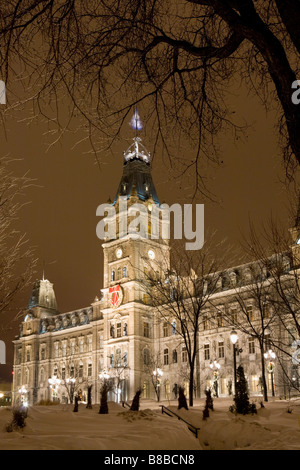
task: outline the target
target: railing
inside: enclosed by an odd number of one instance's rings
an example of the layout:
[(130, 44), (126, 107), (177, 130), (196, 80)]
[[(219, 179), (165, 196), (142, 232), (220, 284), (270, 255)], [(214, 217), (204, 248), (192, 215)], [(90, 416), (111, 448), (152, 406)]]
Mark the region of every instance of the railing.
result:
[(176, 417), (180, 420), (181, 420), (187, 424), (189, 430), (194, 433), (196, 438), (198, 438), (198, 431), (201, 429), (196, 427), (195, 426), (188, 422), (176, 413), (163, 405), (160, 405), (160, 406), (162, 410), (162, 414), (164, 413), (171, 417)]

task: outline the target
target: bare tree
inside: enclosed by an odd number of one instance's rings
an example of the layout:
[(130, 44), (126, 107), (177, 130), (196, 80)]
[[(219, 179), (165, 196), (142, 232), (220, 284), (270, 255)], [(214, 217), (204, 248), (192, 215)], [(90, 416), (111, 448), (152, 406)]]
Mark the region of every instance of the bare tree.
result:
[(257, 340), (259, 347), (261, 367), (261, 374), (262, 386), (264, 394), (264, 400), (268, 401), (265, 360), (264, 354), (271, 346), (271, 338), (275, 338), (278, 333), (277, 323), (278, 324), (277, 310), (273, 308), (273, 303), (275, 292), (273, 285), (272, 278), (270, 278), (265, 266), (261, 261), (255, 261), (252, 265), (248, 265), (248, 270), (251, 277), (246, 285), (244, 286), (238, 284), (235, 288), (232, 300), (236, 301), (239, 307), (238, 312), (234, 311), (234, 315), (229, 309), (224, 315), (225, 321), (234, 328), (246, 334), (248, 338), (252, 338)]
[(72, 404), (75, 396), (81, 395), (83, 387), (87, 387), (89, 383), (88, 378), (83, 376), (83, 369), (79, 366), (79, 361), (75, 361), (70, 357), (64, 362), (63, 366), (64, 370), (57, 371), (57, 376), (60, 381), (60, 386), (66, 391), (68, 398), (68, 402)]
[(150, 379), (155, 392), (158, 403), (160, 400), (161, 384), (162, 378), (159, 372), (161, 371), (162, 361), (161, 352), (155, 353), (150, 353), (150, 349), (146, 348), (140, 353), (143, 354), (144, 370), (145, 373)]
[(10, 308), (11, 304), (16, 298), (17, 294), (31, 283), (32, 277), (36, 263), (32, 248), (28, 247), (28, 243), (24, 235), (20, 234), (14, 227), (15, 222), (18, 218), (23, 204), (24, 192), (31, 182), (26, 175), (22, 177), (16, 176), (10, 169), (10, 161), (6, 158), (1, 158), (0, 161), (0, 314)]
[(152, 263), (141, 281), (142, 288), (147, 294), (153, 307), (159, 328), (166, 322), (172, 330), (172, 335), (180, 339), (181, 344), (185, 345), (189, 370), (189, 404), (193, 407), (193, 399), (195, 370), (199, 356), (199, 329), (204, 320), (204, 312), (212, 296), (216, 291), (221, 272), (217, 268), (217, 263), (211, 252), (208, 243), (196, 253), (182, 250), (173, 252), (172, 268), (167, 272), (161, 274), (161, 266), (167, 264), (160, 260), (158, 266)]
[[(267, 107), (278, 110), (278, 133), (281, 139), (287, 171), (291, 174), (295, 164), (300, 163), (300, 106), (295, 105), (291, 99), (299, 68), (300, 37), (299, 33), (300, 9), (298, 0), (189, 0), (170, 2), (159, 0), (125, 1), (99, 0), (9, 0), (3, 6), (0, 19), (0, 71), (9, 88), (13, 88), (12, 79), (15, 73), (29, 91), (23, 99), (34, 99), (36, 105), (34, 113), (41, 112), (49, 117), (53, 123), (60, 123), (59, 99), (67, 94), (70, 98), (70, 107), (66, 122), (61, 127), (59, 134), (68, 129), (71, 119), (80, 113), (89, 123), (90, 137), (96, 129), (108, 141), (117, 136), (132, 110), (138, 105), (143, 107), (143, 112), (157, 131), (155, 143), (160, 139), (170, 152), (174, 138), (190, 138), (196, 151), (192, 158), (177, 158), (177, 168), (180, 174), (195, 175), (196, 186), (203, 189), (203, 181), (199, 169), (203, 158), (217, 161), (215, 135), (230, 128), (236, 133), (242, 129), (238, 122), (233, 120), (234, 109), (230, 108), (228, 90), (234, 78), (236, 84), (244, 83)], [(53, 111), (48, 107), (51, 96), (56, 99), (57, 109)]]
[[(292, 219), (295, 225), (290, 234), (286, 233), (278, 223), (272, 219), (262, 228), (262, 233), (258, 234), (256, 230), (251, 225), (250, 236), (245, 246), (250, 255), (258, 260), (254, 265), (256, 266), (256, 274), (253, 278), (252, 285), (242, 295), (240, 290), (237, 296), (244, 319), (244, 330), (247, 323), (248, 333), (253, 335), (257, 330), (260, 347), (263, 354), (264, 335), (267, 331), (272, 333), (268, 339), (269, 345), (275, 349), (282, 376), (282, 385), (299, 390), (300, 386), (298, 369), (300, 361), (293, 360), (300, 342), (300, 278), (300, 254), (297, 242), (299, 234), (299, 212), (297, 217)], [(251, 320), (247, 311), (247, 296), (253, 297), (260, 318), (259, 322)], [(265, 315), (265, 305), (267, 305), (268, 318)], [(264, 361), (262, 356), (262, 366)]]

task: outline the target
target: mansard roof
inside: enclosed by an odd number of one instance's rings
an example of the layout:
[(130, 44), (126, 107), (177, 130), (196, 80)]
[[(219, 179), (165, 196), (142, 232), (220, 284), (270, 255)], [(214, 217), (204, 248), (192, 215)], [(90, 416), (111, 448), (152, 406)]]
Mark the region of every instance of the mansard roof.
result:
[(53, 285), (50, 281), (46, 279), (36, 280), (34, 284), (27, 308), (31, 309), (35, 307), (40, 307), (51, 310), (57, 313), (57, 304), (55, 295)]

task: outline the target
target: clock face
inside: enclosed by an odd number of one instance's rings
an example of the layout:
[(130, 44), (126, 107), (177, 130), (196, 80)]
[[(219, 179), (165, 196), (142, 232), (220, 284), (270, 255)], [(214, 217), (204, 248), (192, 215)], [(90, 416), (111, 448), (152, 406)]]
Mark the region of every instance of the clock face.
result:
[(116, 254), (117, 258), (121, 258), (122, 254), (122, 249), (118, 248), (120, 249), (117, 249)]
[(155, 258), (155, 254), (153, 250), (149, 250), (148, 253), (148, 255), (150, 259), (154, 259)]

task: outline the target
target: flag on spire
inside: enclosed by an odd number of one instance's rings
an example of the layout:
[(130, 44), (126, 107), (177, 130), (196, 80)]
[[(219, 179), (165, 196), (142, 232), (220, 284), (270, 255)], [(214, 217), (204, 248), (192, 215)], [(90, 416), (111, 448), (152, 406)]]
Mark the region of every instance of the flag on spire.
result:
[(131, 127), (135, 130), (141, 130), (143, 127), (142, 122), (139, 115), (137, 108), (136, 108), (134, 112), (134, 114), (130, 122)]

